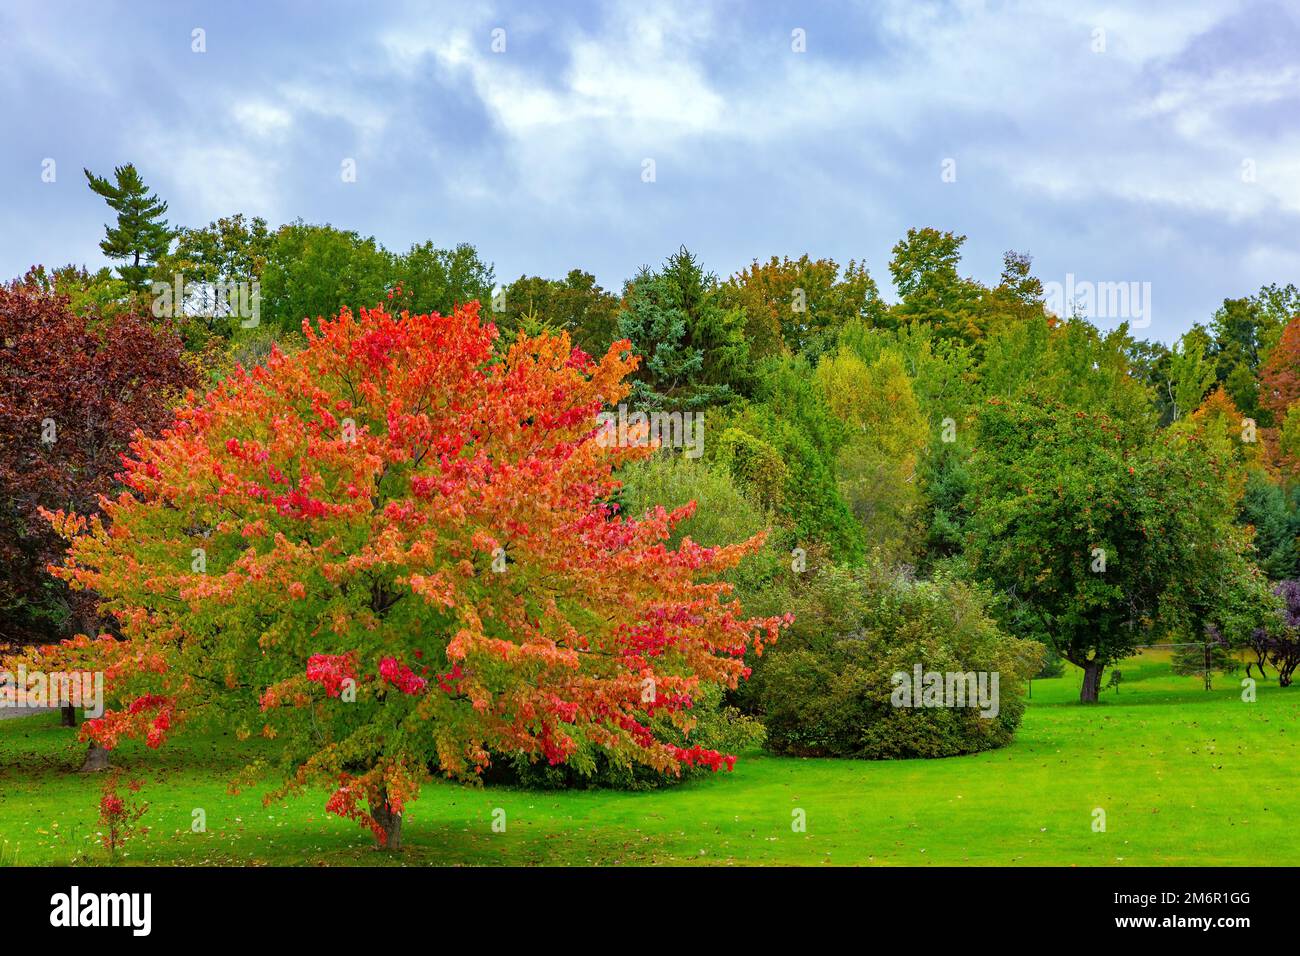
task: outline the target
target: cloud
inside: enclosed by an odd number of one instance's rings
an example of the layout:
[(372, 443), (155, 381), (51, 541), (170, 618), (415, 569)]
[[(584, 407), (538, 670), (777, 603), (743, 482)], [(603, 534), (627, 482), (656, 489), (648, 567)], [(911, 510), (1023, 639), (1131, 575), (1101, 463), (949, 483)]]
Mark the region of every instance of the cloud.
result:
[[(278, 11), (213, 11), (207, 19), (208, 54), (190, 55), (190, 18), (163, 4), (129, 23), (88, 7), (58, 18), (35, 7), (0, 12), (12, 55), (0, 67), (14, 149), (0, 156), (0, 214), (23, 223), (0, 231), (0, 272), (21, 272), (36, 250), (84, 250), (104, 211), (75, 182), (38, 190), (31, 179), (41, 156), (58, 157), (61, 170), (135, 160), (170, 205), (173, 221), (197, 224), (232, 212), (336, 222), (401, 249), (416, 241), (475, 241), (503, 275), (589, 269), (608, 287), (688, 241), (720, 273), (776, 252), (863, 258), (883, 278), (892, 244), (909, 226), (934, 225), (968, 234), (966, 272), (993, 281), (1005, 248), (1032, 250), (1045, 276), (1154, 280), (1162, 312), (1150, 334), (1170, 338), (1248, 282), (1296, 280), (1292, 238), (1300, 221), (1300, 68), (1294, 64), (1300, 17), (1284, 4), (1189, 3), (905, 2), (823, 5), (694, 1), (651, 5), (632, 2), (539, 9), (519, 4), (386, 6), (361, 16), (339, 2), (292, 24)], [(344, 156), (358, 159), (358, 182), (344, 187), (337, 173)], [(957, 182), (940, 181), (943, 160), (956, 160)], [(790, 48), (794, 28), (805, 30), (807, 51)], [(654, 184), (640, 178), (647, 157), (658, 165)]]

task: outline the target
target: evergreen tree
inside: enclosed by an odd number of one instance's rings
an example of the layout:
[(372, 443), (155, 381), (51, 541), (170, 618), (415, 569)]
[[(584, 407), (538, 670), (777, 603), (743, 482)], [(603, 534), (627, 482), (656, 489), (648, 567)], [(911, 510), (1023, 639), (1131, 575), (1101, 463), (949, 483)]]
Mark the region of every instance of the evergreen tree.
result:
[(100, 242), (100, 248), (108, 258), (124, 262), (118, 268), (119, 274), (132, 292), (143, 292), (154, 264), (167, 253), (173, 234), (163, 216), (168, 204), (150, 192), (132, 163), (114, 169), (115, 183), (93, 174), (87, 169), (83, 170), (93, 192), (103, 197), (118, 216), (116, 226), (106, 225), (106, 238)]
[(704, 272), (697, 259), (682, 246), (657, 273), (644, 267), (626, 291), (627, 306), (618, 319), (619, 336), (629, 339), (635, 352), (644, 357), (632, 395), (639, 407), (695, 410), (732, 400), (750, 379), (748, 343), (744, 335), (744, 317), (740, 308), (728, 308), (723, 301), (716, 275)]

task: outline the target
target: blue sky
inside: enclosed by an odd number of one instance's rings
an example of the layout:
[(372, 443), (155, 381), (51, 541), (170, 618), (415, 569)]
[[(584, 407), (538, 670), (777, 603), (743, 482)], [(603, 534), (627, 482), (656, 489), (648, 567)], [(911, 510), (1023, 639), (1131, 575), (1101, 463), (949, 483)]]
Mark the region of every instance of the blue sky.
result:
[[(1170, 342), (1224, 299), (1300, 278), (1300, 12), (1295, 3), (718, 3), (486, 4), (62, 3), (43, 0), (0, 7), (0, 276), (18, 275), (34, 262), (103, 264), (97, 245), (108, 210), (86, 187), (81, 167), (103, 172), (129, 160), (168, 202), (173, 224), (200, 225), (237, 210), (281, 223), (299, 217), (358, 230), (399, 251), (416, 241), (473, 242), (503, 280), (585, 267), (609, 288), (685, 243), (721, 276), (774, 253), (865, 260), (889, 299), (889, 250), (910, 226), (930, 225), (968, 235), (963, 272), (994, 282), (1004, 249), (1028, 251), (1044, 281), (1151, 282), (1151, 326), (1142, 334)], [(355, 183), (339, 175), (345, 158), (356, 161)], [(46, 158), (57, 162), (53, 184), (40, 178)], [(207, 52), (192, 52), (194, 29), (203, 29)], [(806, 52), (792, 50), (793, 30), (805, 31)], [(655, 160), (655, 181), (643, 182), (644, 160)], [(505, 51), (492, 51), (495, 29), (504, 30)], [(954, 161), (956, 181), (943, 181), (944, 160)]]

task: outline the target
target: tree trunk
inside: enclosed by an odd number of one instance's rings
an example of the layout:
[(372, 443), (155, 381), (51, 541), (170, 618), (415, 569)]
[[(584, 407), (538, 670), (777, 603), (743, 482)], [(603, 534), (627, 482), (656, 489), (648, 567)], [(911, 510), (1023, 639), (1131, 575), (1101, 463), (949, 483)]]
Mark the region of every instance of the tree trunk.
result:
[(1084, 676), (1080, 696), (1080, 703), (1095, 703), (1099, 700), (1100, 681), (1105, 666), (1102, 662), (1095, 660), (1087, 660), (1083, 665)]
[(78, 726), (78, 720), (75, 706), (68, 705), (61, 707), (62, 726), (74, 728)]
[(110, 752), (106, 749), (91, 741), (80, 771), (84, 773), (106, 771), (110, 766), (109, 762)]
[(397, 851), (402, 848), (402, 814), (393, 812), (388, 804), (386, 789), (381, 788), (379, 792), (370, 803), (370, 811), (371, 815), (383, 831), (384, 839), (377, 839), (377, 848)]

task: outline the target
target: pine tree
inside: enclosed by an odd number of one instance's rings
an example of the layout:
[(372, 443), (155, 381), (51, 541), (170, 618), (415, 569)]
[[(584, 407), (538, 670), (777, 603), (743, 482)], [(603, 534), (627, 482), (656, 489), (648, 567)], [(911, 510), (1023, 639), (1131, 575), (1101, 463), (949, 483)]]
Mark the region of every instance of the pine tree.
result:
[(99, 246), (108, 258), (128, 263), (118, 266), (119, 274), (132, 292), (143, 292), (153, 264), (167, 253), (173, 234), (163, 216), (168, 204), (150, 192), (133, 165), (128, 164), (114, 169), (115, 184), (84, 169), (91, 190), (101, 196), (118, 215), (116, 226), (106, 225), (106, 237)]

